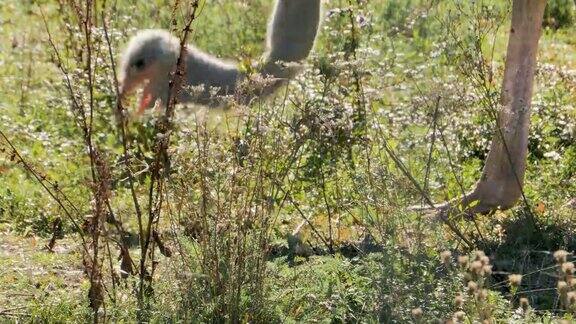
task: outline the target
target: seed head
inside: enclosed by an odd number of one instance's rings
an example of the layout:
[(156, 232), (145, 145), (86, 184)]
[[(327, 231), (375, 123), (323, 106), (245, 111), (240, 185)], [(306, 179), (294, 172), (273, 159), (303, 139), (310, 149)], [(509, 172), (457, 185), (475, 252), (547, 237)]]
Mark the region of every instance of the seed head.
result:
[(481, 275), (483, 274), (482, 271), (483, 265), (481, 261), (475, 261), (471, 263), (470, 268), (473, 273), (477, 275)]
[(558, 291), (563, 294), (567, 292), (568, 292), (568, 288), (569, 288), (566, 282), (562, 280), (560, 281), (558, 281), (557, 286)]
[(558, 264), (561, 264), (567, 261), (568, 252), (564, 250), (556, 250), (553, 255), (555, 259)]
[(491, 275), (492, 273), (492, 266), (488, 264), (483, 266), (483, 271), (485, 275)]
[(457, 294), (459, 295), (456, 295), (455, 300), (455, 305), (457, 308), (461, 308), (462, 307), (464, 303), (464, 299), (462, 295), (461, 294)]
[(564, 262), (561, 267), (562, 271), (565, 275), (571, 275), (574, 273), (575, 267), (573, 263), (571, 262)]
[(469, 261), (469, 257), (464, 255), (460, 256), (458, 256), (458, 264), (461, 266), (459, 267), (466, 268), (468, 265)]
[(569, 305), (572, 306), (576, 304), (576, 292), (572, 291), (567, 293), (567, 300)]
[(523, 297), (521, 298), (520, 299), (520, 306), (524, 312), (526, 312), (530, 306), (529, 301), (527, 298)]
[(443, 264), (444, 264), (447, 266), (449, 265), (452, 259), (452, 255), (451, 252), (446, 250), (440, 253), (440, 258)]
[(477, 283), (473, 281), (469, 281), (467, 284), (467, 287), (470, 294), (471, 294), (477, 291), (478, 287), (478, 285)]
[(488, 265), (490, 262), (490, 260), (488, 256), (484, 256), (480, 258), (480, 262), (481, 261), (483, 265)]
[(512, 274), (508, 276), (509, 281), (510, 285), (510, 286), (514, 287), (518, 287), (520, 284), (522, 279), (522, 275), (518, 274)]
[(412, 316), (416, 319), (417, 319), (421, 318), (423, 314), (423, 310), (419, 307), (418, 307), (411, 310)]
[(484, 252), (485, 251), (479, 250), (475, 250), (477, 251), (474, 251), (475, 260), (476, 260), (480, 261), (482, 258), (486, 256)]
[(488, 296), (488, 290), (486, 289), (481, 289), (477, 294), (477, 299), (480, 300), (486, 300)]
[(454, 313), (454, 321), (459, 322), (463, 322), (466, 314), (462, 311), (458, 311)]

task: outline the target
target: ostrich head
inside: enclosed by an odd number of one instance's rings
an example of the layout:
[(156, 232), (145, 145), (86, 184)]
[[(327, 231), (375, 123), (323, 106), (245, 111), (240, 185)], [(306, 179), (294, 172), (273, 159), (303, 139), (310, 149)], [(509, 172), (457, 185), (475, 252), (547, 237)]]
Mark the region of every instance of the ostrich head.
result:
[(145, 85), (139, 105), (138, 113), (141, 114), (147, 108), (153, 107), (158, 98), (165, 99), (168, 93), (168, 85), (170, 74), (176, 63), (179, 51), (179, 41), (168, 32), (163, 30), (142, 30), (130, 40), (122, 55), (119, 73), (120, 93), (120, 97), (124, 98), (140, 86)]

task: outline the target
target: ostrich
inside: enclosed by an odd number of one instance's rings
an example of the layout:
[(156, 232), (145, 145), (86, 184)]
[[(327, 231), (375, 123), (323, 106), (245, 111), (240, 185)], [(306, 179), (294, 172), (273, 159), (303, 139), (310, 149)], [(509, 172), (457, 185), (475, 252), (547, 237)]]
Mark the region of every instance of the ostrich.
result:
[[(243, 103), (249, 103), (252, 99), (269, 95), (296, 75), (300, 69), (298, 63), (305, 59), (312, 49), (318, 29), (321, 5), (319, 0), (278, 0), (268, 27), (267, 38), (267, 50), (262, 63), (257, 70), (262, 81), (256, 87), (242, 87), (243, 81), (247, 80), (247, 75), (239, 69), (237, 64), (219, 59), (204, 52), (191, 45), (185, 47), (185, 81), (178, 93), (177, 100), (181, 103), (194, 103), (212, 107), (222, 106), (228, 97), (233, 96)], [(179, 39), (164, 30), (142, 30), (130, 40), (122, 56), (119, 73), (120, 87), (120, 96), (124, 98), (136, 89), (144, 85), (143, 93), (139, 103), (138, 114), (142, 114), (145, 110), (154, 106), (157, 100), (165, 104), (169, 94), (169, 85), (171, 74), (175, 69), (180, 50)]]
[(533, 86), (538, 50), (538, 45), (541, 34), (544, 11), (547, 0), (514, 0), (512, 8), (512, 18), (509, 36), (502, 89), (500, 101), (502, 106), (498, 115), (497, 126), (481, 177), (472, 191), (453, 201), (444, 204), (437, 207), (440, 217), (445, 218), (450, 214), (458, 210), (458, 206), (462, 206), (466, 213), (471, 215), (477, 213), (486, 214), (499, 209), (505, 210), (513, 207), (520, 198), (525, 199), (523, 191), (524, 178), (528, 151), (528, 138)]
[[(438, 205), (428, 202), (436, 213), (437, 218), (449, 223), (449, 215), (459, 215), (490, 214), (497, 210), (505, 210), (511, 208), (521, 199), (528, 202), (524, 192), (524, 180), (526, 171), (528, 151), (528, 144), (533, 86), (536, 70), (539, 41), (542, 31), (542, 24), (547, 0), (512, 0), (512, 15), (500, 99), (501, 106), (497, 118), (497, 123), (490, 148), (482, 173), (473, 190), (451, 201)], [(566, 204), (567, 208), (576, 208), (576, 197)], [(532, 215), (530, 220), (534, 223)]]

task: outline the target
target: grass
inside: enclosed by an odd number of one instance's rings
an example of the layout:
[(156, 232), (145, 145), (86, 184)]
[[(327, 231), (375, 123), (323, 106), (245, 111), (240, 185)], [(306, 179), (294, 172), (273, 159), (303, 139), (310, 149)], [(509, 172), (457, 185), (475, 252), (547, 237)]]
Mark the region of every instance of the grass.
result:
[[(94, 254), (81, 241), (77, 226), (94, 216), (96, 202), (86, 146), (53, 50), (49, 44), (42, 14), (73, 81), (73, 90), (85, 101), (88, 95), (81, 30), (73, 10), (58, 1), (28, 2), (5, 0), (0, 12), (0, 54), (0, 128), (34, 170), (69, 200), (60, 206), (25, 169), (4, 140), (0, 140), (0, 321), (81, 322), (96, 320), (116, 322), (425, 322), (450, 319), (463, 310), (466, 323), (489, 316), (494, 322), (546, 322), (572, 319), (576, 311), (556, 285), (565, 275), (551, 254), (558, 249), (575, 250), (574, 210), (565, 204), (576, 195), (575, 41), (573, 24), (545, 29), (541, 42), (535, 90), (525, 191), (529, 204), (468, 220), (453, 220), (474, 246), (468, 246), (447, 227), (407, 207), (423, 202), (420, 194), (394, 161), (389, 149), (404, 163), (406, 170), (436, 203), (452, 199), (475, 184), (485, 158), (494, 123), (484, 102), (498, 94), (506, 45), (510, 4), (496, 1), (430, 3), (418, 0), (353, 3), (334, 1), (325, 4), (324, 19), (317, 43), (303, 74), (271, 100), (212, 112), (178, 105), (169, 149), (171, 173), (163, 179), (163, 206), (154, 227), (160, 236), (147, 253), (141, 253), (139, 228), (120, 139), (114, 121), (115, 93), (100, 13), (94, 28), (95, 85), (94, 128), (92, 136), (108, 171), (109, 205), (99, 229), (97, 265), (103, 282), (103, 305), (94, 316), (88, 295), (93, 283), (86, 257)], [(190, 37), (198, 47), (249, 66), (264, 52), (265, 25), (273, 1), (204, 1)], [(140, 28), (170, 28), (171, 2), (158, 0), (133, 6), (129, 1), (117, 1), (115, 10), (98, 1), (97, 12), (105, 12), (114, 55), (118, 56), (128, 37)], [(147, 216), (151, 175), (146, 169), (156, 157), (154, 126), (158, 117), (152, 113), (127, 123), (130, 163), (136, 172), (134, 192)], [(472, 264), (479, 249), (485, 251), (492, 269), (480, 275), (458, 265), (457, 256), (469, 256)], [(481, 57), (494, 75), (485, 92), (476, 82), (477, 72), (469, 67)], [(62, 219), (64, 239), (58, 239), (53, 252), (46, 251), (55, 219)], [(143, 255), (149, 276), (143, 291), (137, 271)], [(519, 287), (509, 286), (508, 274), (524, 274)], [(296, 238), (291, 233), (305, 218), (310, 222)], [(522, 312), (519, 298), (528, 298), (531, 308)], [(178, 27), (185, 21), (185, 10), (177, 11)], [(451, 259), (444, 263), (440, 255), (451, 250)], [(469, 294), (470, 280), (481, 287)]]
[(49, 253), (43, 246), (43, 239), (33, 236), (26, 238), (3, 232), (0, 244), (2, 251), (0, 255), (0, 266), (3, 270), (0, 274), (0, 283), (2, 315), (8, 319), (18, 317), (28, 320), (38, 320), (50, 318), (51, 321), (65, 321), (75, 317), (85, 309), (82, 300), (85, 289), (85, 281), (79, 260), (80, 256), (74, 247), (76, 243), (69, 239), (61, 241), (55, 253)]

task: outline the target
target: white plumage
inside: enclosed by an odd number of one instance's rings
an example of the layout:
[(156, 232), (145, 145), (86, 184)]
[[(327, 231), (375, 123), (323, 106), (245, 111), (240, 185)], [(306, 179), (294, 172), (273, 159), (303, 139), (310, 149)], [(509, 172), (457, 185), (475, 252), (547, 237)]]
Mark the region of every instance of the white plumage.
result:
[[(297, 74), (298, 70), (294, 63), (304, 60), (312, 49), (318, 28), (320, 12), (320, 0), (278, 0), (268, 28), (267, 49), (262, 66), (259, 71), (266, 81), (254, 89), (238, 86), (245, 77), (236, 64), (222, 60), (203, 52), (191, 45), (186, 45), (185, 58), (185, 82), (178, 93), (178, 102), (183, 103), (191, 102), (211, 106), (220, 106), (228, 97), (233, 96), (243, 102), (248, 102), (256, 96), (266, 96)], [(119, 73), (121, 97), (125, 96), (144, 84), (144, 88), (138, 111), (141, 113), (146, 109), (154, 106), (157, 100), (165, 103), (169, 93), (168, 85), (180, 51), (179, 40), (168, 32), (163, 30), (142, 30), (130, 40), (122, 56)]]

